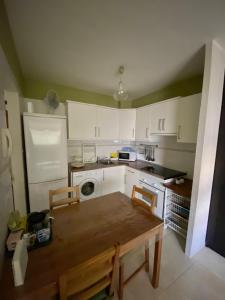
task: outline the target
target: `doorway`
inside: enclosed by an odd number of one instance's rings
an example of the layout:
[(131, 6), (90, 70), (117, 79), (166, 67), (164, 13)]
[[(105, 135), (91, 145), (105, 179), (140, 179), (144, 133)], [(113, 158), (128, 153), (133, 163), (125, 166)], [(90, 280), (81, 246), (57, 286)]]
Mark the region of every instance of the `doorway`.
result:
[(213, 182), (211, 198), (210, 206), (208, 223), (206, 239), (206, 246), (210, 248), (218, 253), (224, 257), (225, 257), (225, 195), (225, 82), (224, 80), (223, 91), (222, 106), (221, 111), (219, 131), (216, 158), (215, 165)]

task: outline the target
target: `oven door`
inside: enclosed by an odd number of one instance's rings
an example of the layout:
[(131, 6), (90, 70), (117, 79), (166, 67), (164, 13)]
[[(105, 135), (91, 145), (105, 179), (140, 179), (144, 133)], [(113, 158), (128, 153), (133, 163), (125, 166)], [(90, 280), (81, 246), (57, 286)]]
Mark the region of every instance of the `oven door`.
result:
[(79, 185), (80, 189), (80, 195), (81, 201), (90, 200), (88, 199), (94, 198), (99, 196), (99, 182), (95, 179), (88, 179), (81, 181)]
[[(161, 219), (164, 219), (164, 206), (165, 196), (165, 192), (162, 191), (156, 188), (141, 181), (139, 181), (139, 184), (141, 188), (147, 192), (148, 192), (152, 193), (156, 195), (156, 207), (154, 213), (155, 215)], [(143, 196), (142, 195), (142, 200), (149, 202), (148, 199)]]

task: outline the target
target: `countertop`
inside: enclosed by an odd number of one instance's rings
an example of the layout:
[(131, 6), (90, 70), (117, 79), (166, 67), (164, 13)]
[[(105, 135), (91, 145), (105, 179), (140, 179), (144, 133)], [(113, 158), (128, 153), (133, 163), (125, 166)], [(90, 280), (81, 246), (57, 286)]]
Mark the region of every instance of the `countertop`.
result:
[(191, 197), (192, 185), (192, 180), (188, 179), (185, 179), (184, 183), (180, 184), (172, 183), (164, 183), (164, 186), (169, 189), (173, 191), (175, 193), (181, 196), (189, 198)]
[(176, 170), (174, 170), (155, 164), (137, 160), (137, 161), (133, 162), (115, 161), (111, 164), (104, 164), (100, 162), (85, 164), (85, 166), (81, 168), (73, 168), (69, 163), (69, 171), (72, 172), (77, 172), (94, 170), (99, 169), (112, 167), (125, 165), (134, 169), (137, 170), (144, 172), (148, 174), (156, 176), (165, 180), (177, 177), (185, 176), (186, 174), (185, 172), (181, 172)]

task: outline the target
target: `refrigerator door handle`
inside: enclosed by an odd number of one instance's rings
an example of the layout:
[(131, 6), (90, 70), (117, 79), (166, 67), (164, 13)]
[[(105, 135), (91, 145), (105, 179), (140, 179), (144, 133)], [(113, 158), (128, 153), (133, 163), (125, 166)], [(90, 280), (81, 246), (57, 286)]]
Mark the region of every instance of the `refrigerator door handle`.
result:
[(13, 146), (12, 144), (12, 140), (10, 132), (8, 128), (2, 128), (1, 131), (2, 145), (2, 149), (3, 157), (7, 159), (10, 159), (12, 155)]

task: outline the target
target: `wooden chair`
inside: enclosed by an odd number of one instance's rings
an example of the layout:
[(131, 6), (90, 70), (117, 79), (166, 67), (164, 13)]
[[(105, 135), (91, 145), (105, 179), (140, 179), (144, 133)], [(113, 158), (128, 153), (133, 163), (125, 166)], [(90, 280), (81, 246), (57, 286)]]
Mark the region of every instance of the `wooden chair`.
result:
[[(145, 267), (146, 272), (149, 272), (149, 241), (145, 241), (145, 259), (143, 263), (126, 279), (124, 277), (124, 267), (127, 262), (128, 261), (132, 261), (132, 256), (134, 256), (137, 252), (141, 251), (140, 247), (137, 248), (131, 251), (125, 255), (120, 259), (119, 274), (119, 300), (122, 300), (124, 287), (134, 276), (138, 274), (139, 270), (140, 272), (143, 267)], [(131, 200), (134, 205), (137, 205), (142, 207), (151, 214), (153, 213), (156, 205), (156, 195), (152, 193), (147, 192), (144, 190), (134, 185), (133, 188), (132, 193)], [(137, 193), (142, 195), (143, 196), (148, 200), (149, 204), (148, 204), (144, 201), (136, 197)]]
[[(80, 202), (80, 197), (79, 186), (74, 186), (76, 187), (67, 187), (61, 188), (54, 190), (49, 190), (49, 205), (51, 211), (54, 208), (62, 206), (75, 204)], [(69, 195), (69, 193), (73, 193), (73, 197), (69, 198), (69, 197), (63, 199), (57, 200), (53, 200), (54, 196), (60, 195), (61, 194), (65, 194), (66, 192), (68, 197)], [(74, 195), (75, 193), (75, 197)]]
[(59, 281), (60, 300), (64, 300), (68, 299), (85, 300), (89, 299), (96, 295), (104, 289), (108, 288), (108, 292), (109, 296), (112, 296), (114, 292), (115, 270), (118, 262), (119, 252), (119, 244), (118, 246), (113, 247), (81, 264), (75, 267), (70, 269), (60, 276)]

